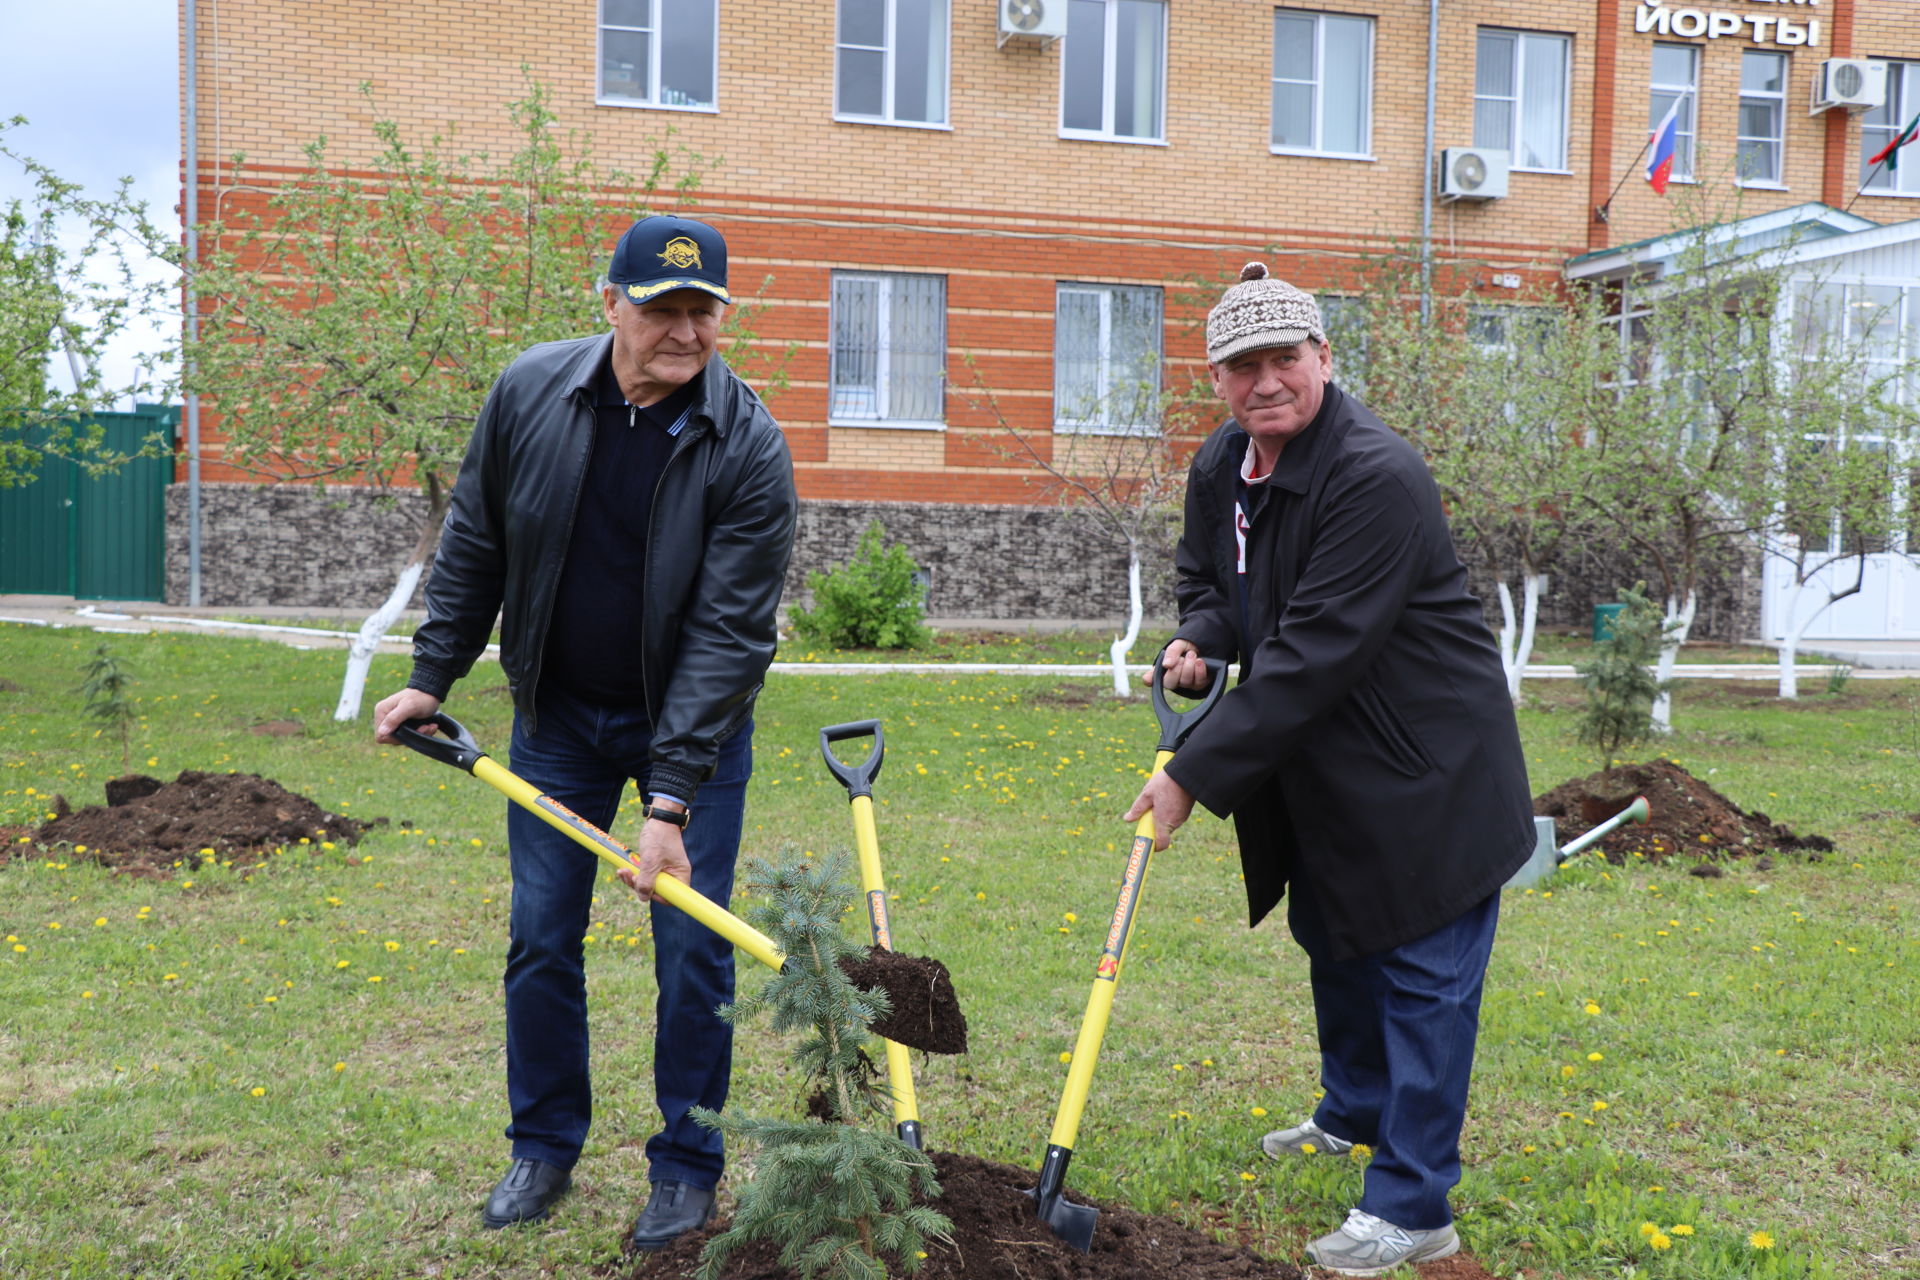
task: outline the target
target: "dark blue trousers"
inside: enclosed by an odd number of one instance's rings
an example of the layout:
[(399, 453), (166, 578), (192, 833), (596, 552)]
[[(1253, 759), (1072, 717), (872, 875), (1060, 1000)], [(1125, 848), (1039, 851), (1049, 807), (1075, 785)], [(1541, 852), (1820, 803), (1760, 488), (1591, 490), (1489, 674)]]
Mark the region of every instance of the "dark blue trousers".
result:
[[(513, 889), (505, 981), (507, 1069), (512, 1155), (572, 1168), (584, 1144), (592, 1116), (583, 951), (600, 859), (516, 804), (509, 806), (508, 827)], [(646, 1143), (651, 1180), (671, 1179), (710, 1189), (717, 1184), (725, 1161), (721, 1136), (687, 1117), (691, 1105), (722, 1110), (730, 1081), (732, 1033), (714, 1009), (733, 1000), (735, 965), (731, 944), (676, 909), (656, 902), (650, 912), (658, 993), (653, 1061), (655, 1092), (664, 1127)], [(610, 829), (629, 779), (646, 786), (651, 729), (643, 710), (600, 707), (541, 690), (536, 734), (516, 716), (509, 762), (514, 773), (595, 825)], [(693, 869), (693, 887), (717, 904), (730, 902), (751, 762), (751, 722), (723, 746), (715, 775), (697, 791), (684, 844)], [(640, 905), (616, 885), (620, 900), (602, 911), (617, 914)]]
[(1448, 1226), (1453, 1217), (1446, 1197), (1460, 1179), (1458, 1140), (1465, 1116), (1483, 986), (1497, 921), (1498, 893), (1431, 934), (1385, 951), (1336, 962), (1331, 959), (1320, 913), (1310, 887), (1296, 876), (1288, 886), (1289, 926), (1308, 956), (1321, 1055), (1322, 1098), (1313, 1119), (1331, 1135), (1372, 1146), (1375, 1154), (1366, 1172), (1360, 1209), (1412, 1231)]

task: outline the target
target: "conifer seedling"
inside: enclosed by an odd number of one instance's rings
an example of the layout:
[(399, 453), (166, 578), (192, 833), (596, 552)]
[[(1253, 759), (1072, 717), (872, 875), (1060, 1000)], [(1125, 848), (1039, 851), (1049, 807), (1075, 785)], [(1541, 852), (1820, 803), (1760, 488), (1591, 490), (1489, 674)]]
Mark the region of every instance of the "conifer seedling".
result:
[(780, 1248), (780, 1262), (807, 1280), (877, 1280), (918, 1271), (928, 1237), (944, 1238), (952, 1223), (937, 1211), (915, 1202), (939, 1195), (934, 1168), (928, 1157), (883, 1128), (888, 1096), (864, 1051), (871, 1023), (890, 1011), (884, 991), (859, 989), (841, 972), (840, 961), (864, 954), (840, 929), (845, 910), (855, 899), (845, 852), (814, 861), (787, 851), (776, 866), (757, 859), (748, 864), (748, 884), (768, 897), (747, 916), (783, 950), (788, 963), (761, 991), (721, 1010), (731, 1024), (770, 1012), (773, 1030), (805, 1032), (790, 1057), (816, 1095), (817, 1120), (792, 1121), (723, 1115), (695, 1108), (697, 1121), (761, 1148), (754, 1176), (740, 1191), (731, 1227), (706, 1245), (699, 1274), (705, 1280), (717, 1280), (729, 1255), (751, 1241), (766, 1241)]
[(101, 722), (101, 733), (111, 732), (119, 738), (122, 754), (122, 774), (130, 771), (130, 733), (137, 716), (128, 692), (134, 681), (132, 674), (104, 643), (97, 646), (81, 670), (86, 680), (75, 691), (86, 696), (85, 712)]
[(1650, 667), (1657, 661), (1667, 633), (1660, 608), (1644, 594), (1645, 582), (1620, 592), (1620, 602), (1625, 606), (1612, 620), (1608, 634), (1594, 645), (1594, 657), (1576, 667), (1587, 692), (1587, 701), (1576, 727), (1578, 740), (1601, 749), (1601, 770), (1611, 768), (1622, 748), (1645, 741), (1655, 730), (1652, 714), (1655, 700), (1668, 685), (1655, 679)]

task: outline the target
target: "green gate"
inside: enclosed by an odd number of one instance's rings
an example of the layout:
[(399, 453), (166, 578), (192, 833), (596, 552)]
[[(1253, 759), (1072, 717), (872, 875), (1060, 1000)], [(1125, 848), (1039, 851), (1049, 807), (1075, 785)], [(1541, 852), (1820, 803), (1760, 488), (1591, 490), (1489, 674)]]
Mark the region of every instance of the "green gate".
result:
[[(161, 600), (164, 596), (165, 493), (175, 468), (171, 453), (162, 457), (138, 457), (109, 474), (95, 477), (70, 460), (44, 456), (36, 479), (23, 487), (0, 489), (0, 593), (45, 594), (109, 600)], [(171, 446), (180, 410), (173, 406), (138, 405), (132, 413), (102, 413), (95, 418), (105, 430), (104, 448), (130, 454), (157, 431)]]

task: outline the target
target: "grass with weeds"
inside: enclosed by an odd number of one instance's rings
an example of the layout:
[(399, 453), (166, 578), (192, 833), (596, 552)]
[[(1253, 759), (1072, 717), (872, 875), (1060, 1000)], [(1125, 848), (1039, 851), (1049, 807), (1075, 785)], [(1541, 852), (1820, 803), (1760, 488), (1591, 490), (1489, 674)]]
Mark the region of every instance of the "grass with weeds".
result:
[[(0, 1275), (532, 1277), (611, 1267), (646, 1188), (653, 980), (645, 915), (624, 888), (604, 878), (588, 937), (597, 1114), (571, 1199), (540, 1229), (482, 1233), (476, 1208), (507, 1159), (499, 986), (509, 894), (501, 797), (478, 781), (330, 720), (341, 658), (254, 640), (156, 634), (115, 639), (140, 671), (133, 767), (169, 779), (181, 768), (257, 772), (350, 817), (388, 817), (355, 848), (294, 845), (251, 874), (188, 854), (170, 879), (113, 875), (72, 849), (16, 843), (0, 875)], [(1508, 893), (1489, 983), (1458, 1205), (1465, 1243), (1498, 1275), (1854, 1279), (1920, 1275), (1920, 1038), (1911, 1003), (1920, 987), (1920, 682), (1858, 682), (1781, 705), (1757, 683), (1684, 689), (1666, 752), (1738, 803), (1839, 845), (1820, 863), (1789, 855), (1701, 880), (1677, 864), (1578, 862), (1531, 892)], [(897, 946), (946, 961), (971, 1019), (972, 1054), (915, 1063), (930, 1145), (1034, 1167), (1043, 1151), (1130, 834), (1119, 817), (1150, 761), (1156, 732), (1143, 700), (1113, 701), (1098, 679), (774, 676), (760, 702), (744, 852), (850, 845), (847, 795), (817, 759), (819, 727), (872, 716), (885, 721), (889, 759), (874, 791)], [(1339, 1221), (1361, 1186), (1358, 1160), (1265, 1161), (1256, 1139), (1310, 1109), (1318, 1073), (1304, 960), (1277, 919), (1249, 932), (1230, 826), (1201, 815), (1155, 864), (1075, 1155), (1072, 1189), (1231, 1232), (1283, 1259)], [(76, 632), (0, 626), (0, 797), (0, 824), (37, 825), (56, 795), (96, 804), (120, 757), (70, 692), (92, 637)], [(1578, 690), (1542, 681), (1521, 718), (1536, 793), (1590, 769), (1570, 732)], [(733, 1105), (763, 1115), (802, 1105), (779, 1042), (748, 1032), (738, 1040)], [(497, 667), (482, 665), (448, 709), (504, 756), (511, 711)], [(398, 687), (406, 660), (378, 657), (370, 690)], [(254, 725), (289, 718), (305, 727), (291, 738), (254, 735)]]

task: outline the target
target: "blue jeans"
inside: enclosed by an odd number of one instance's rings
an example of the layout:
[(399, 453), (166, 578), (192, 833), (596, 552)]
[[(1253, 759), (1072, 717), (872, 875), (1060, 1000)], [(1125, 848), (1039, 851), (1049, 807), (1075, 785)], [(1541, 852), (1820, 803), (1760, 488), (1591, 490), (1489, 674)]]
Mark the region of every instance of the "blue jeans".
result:
[(1328, 1134), (1374, 1147), (1374, 1156), (1365, 1174), (1360, 1208), (1397, 1226), (1415, 1230), (1437, 1230), (1453, 1221), (1447, 1195), (1460, 1179), (1458, 1140), (1465, 1116), (1483, 984), (1494, 938), (1499, 897), (1496, 893), (1446, 926), (1396, 948), (1336, 962), (1330, 959), (1324, 927), (1311, 888), (1296, 876), (1288, 886), (1289, 927), (1308, 956), (1321, 1056), (1322, 1099), (1313, 1118)]
[[(513, 891), (505, 980), (507, 1074), (513, 1155), (572, 1168), (583, 1146), (592, 1117), (583, 948), (600, 860), (522, 807), (509, 804), (508, 830)], [(721, 1136), (688, 1118), (689, 1107), (724, 1108), (730, 1079), (732, 1033), (714, 1010), (733, 999), (735, 966), (731, 944), (674, 908), (658, 902), (650, 907), (658, 994), (654, 1051), (655, 1097), (665, 1125), (646, 1145), (651, 1180), (671, 1179), (710, 1189), (718, 1183), (725, 1160)], [(605, 708), (542, 690), (538, 702), (538, 732), (529, 734), (516, 716), (509, 765), (518, 776), (598, 827), (611, 828), (627, 780), (646, 786), (651, 729), (643, 708)], [(721, 748), (715, 775), (699, 788), (684, 839), (695, 890), (723, 906), (731, 897), (751, 761), (751, 721)]]

